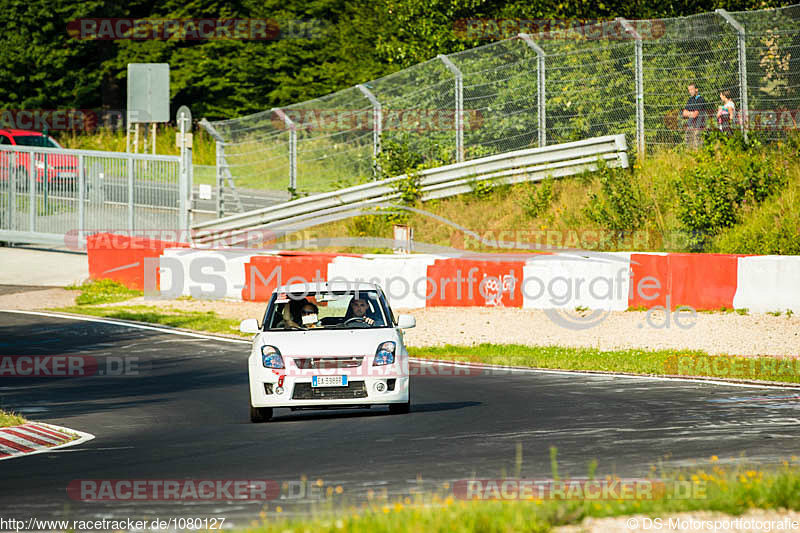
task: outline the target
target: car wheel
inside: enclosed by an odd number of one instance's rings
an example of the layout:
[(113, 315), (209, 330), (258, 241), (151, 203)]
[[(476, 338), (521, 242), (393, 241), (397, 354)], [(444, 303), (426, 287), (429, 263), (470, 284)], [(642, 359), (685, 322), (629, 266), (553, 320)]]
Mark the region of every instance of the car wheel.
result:
[(256, 423), (260, 423), (268, 421), (272, 418), (273, 413), (273, 409), (269, 407), (263, 408), (253, 407), (251, 404), (250, 409), (250, 418), (251, 422)]
[(411, 403), (409, 398), (409, 402), (398, 404), (389, 404), (389, 410), (390, 414), (408, 414), (410, 411)]
[(409, 384), (409, 392), (408, 401), (404, 403), (399, 403), (389, 404), (389, 410), (390, 414), (407, 414), (410, 412), (411, 404), (411, 390)]

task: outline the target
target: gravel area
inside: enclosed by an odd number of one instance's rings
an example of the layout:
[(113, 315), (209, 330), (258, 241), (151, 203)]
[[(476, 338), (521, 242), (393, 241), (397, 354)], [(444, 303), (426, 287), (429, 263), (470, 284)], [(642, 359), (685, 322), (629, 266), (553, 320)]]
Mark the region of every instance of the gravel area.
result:
[[(428, 308), (394, 311), (412, 314), (416, 318), (417, 327), (406, 332), (406, 341), (409, 346), (474, 345), (484, 343), (594, 347), (602, 350), (631, 348), (654, 349), (697, 349), (712, 354), (792, 356), (800, 356), (800, 316), (758, 314), (742, 315), (734, 313), (697, 313), (690, 328), (682, 329), (671, 320), (669, 327), (653, 327), (665, 325), (664, 314), (656, 312), (649, 314), (643, 311), (611, 312), (594, 327), (581, 330), (572, 329), (555, 322), (544, 311), (509, 308)], [(236, 319), (263, 318), (265, 303), (212, 300), (154, 300), (141, 297), (108, 306), (151, 305), (189, 311), (213, 311), (222, 317)], [(73, 305), (78, 292), (61, 289), (45, 289), (12, 294), (0, 294), (0, 309), (42, 309)], [(684, 319), (682, 323), (687, 324), (693, 320)]]
[[(764, 314), (741, 315), (734, 313), (697, 313), (693, 327), (682, 329), (670, 322), (670, 327), (656, 328), (649, 325), (646, 311), (610, 312), (604, 320), (593, 327), (581, 330), (570, 329), (553, 321), (544, 311), (509, 308), (428, 308), (407, 311), (415, 316), (418, 326), (406, 333), (406, 341), (410, 346), (472, 345), (483, 343), (513, 343), (529, 345), (551, 345), (577, 347), (595, 347), (603, 350), (631, 348), (655, 349), (694, 349), (703, 350), (710, 354), (800, 356), (800, 316), (775, 316)], [(652, 312), (650, 323), (664, 325), (664, 313)]]
[(17, 286), (17, 290), (13, 290), (9, 287), (3, 294), (0, 294), (0, 309), (30, 310), (70, 306), (74, 304), (79, 292), (57, 288), (42, 289), (37, 287), (23, 287)]
[(554, 533), (635, 533), (657, 531), (682, 532), (714, 532), (719, 531), (743, 533), (760, 533), (766, 531), (799, 531), (800, 513), (793, 511), (752, 509), (740, 516), (733, 516), (711, 511), (703, 511), (680, 513), (652, 518), (660, 518), (662, 522), (659, 528), (656, 523), (647, 521), (648, 517), (643, 515), (603, 518), (587, 518), (579, 525), (564, 526), (553, 528)]

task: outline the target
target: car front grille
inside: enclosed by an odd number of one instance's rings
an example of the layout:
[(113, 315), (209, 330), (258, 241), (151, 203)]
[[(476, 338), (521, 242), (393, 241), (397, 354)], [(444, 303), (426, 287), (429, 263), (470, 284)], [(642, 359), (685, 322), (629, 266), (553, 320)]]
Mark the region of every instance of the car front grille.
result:
[(327, 357), (305, 358), (295, 358), (294, 360), (297, 367), (304, 370), (315, 369), (331, 369), (354, 368), (361, 366), (364, 358), (359, 356), (348, 356), (346, 357)]
[(294, 387), (292, 399), (299, 400), (315, 400), (319, 399), (326, 400), (367, 398), (367, 393), (364, 381), (351, 381), (348, 386), (338, 387), (322, 387), (312, 388), (310, 383), (296, 383)]

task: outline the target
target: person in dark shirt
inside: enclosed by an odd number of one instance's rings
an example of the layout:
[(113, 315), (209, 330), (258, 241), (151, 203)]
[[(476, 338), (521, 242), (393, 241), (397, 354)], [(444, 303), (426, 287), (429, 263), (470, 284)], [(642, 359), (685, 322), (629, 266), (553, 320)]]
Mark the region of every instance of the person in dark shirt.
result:
[(689, 148), (694, 149), (699, 148), (702, 142), (702, 133), (706, 126), (707, 103), (700, 94), (695, 84), (692, 83), (688, 85), (688, 91), (690, 96), (685, 107), (682, 112), (682, 116), (687, 120), (686, 127), (686, 141)]

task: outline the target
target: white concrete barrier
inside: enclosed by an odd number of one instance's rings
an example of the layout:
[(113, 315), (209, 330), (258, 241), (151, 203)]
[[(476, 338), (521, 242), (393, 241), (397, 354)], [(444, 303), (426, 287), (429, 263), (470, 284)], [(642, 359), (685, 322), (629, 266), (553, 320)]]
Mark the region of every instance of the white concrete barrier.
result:
[(585, 256), (574, 254), (543, 255), (526, 261), (523, 271), (523, 308), (550, 309), (573, 309), (577, 307), (622, 311), (628, 308), (630, 273), (630, 252)]
[(753, 312), (785, 311), (790, 308), (794, 313), (800, 313), (800, 256), (754, 256), (739, 258), (737, 268), (737, 288), (734, 298), (734, 308), (745, 308)]

